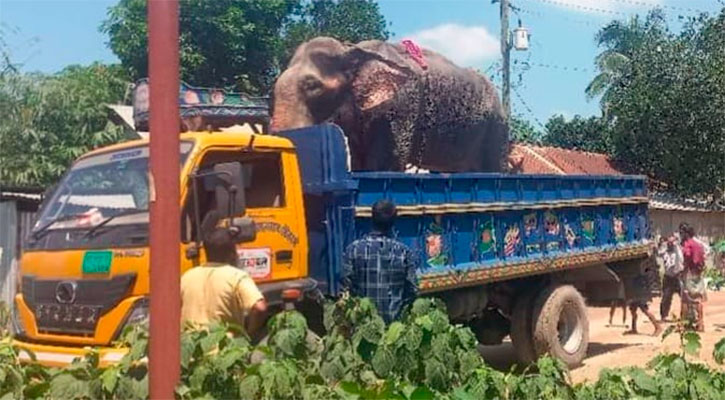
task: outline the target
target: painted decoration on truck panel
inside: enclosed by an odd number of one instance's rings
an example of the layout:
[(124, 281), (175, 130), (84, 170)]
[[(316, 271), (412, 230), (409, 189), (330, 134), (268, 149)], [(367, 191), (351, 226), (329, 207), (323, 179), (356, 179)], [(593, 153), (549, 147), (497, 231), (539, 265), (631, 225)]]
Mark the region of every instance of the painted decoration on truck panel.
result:
[(560, 228), (559, 219), (557, 215), (550, 211), (547, 211), (544, 215), (544, 221), (546, 234), (552, 236), (558, 236), (560, 232)]
[(432, 267), (448, 265), (448, 258), (445, 252), (444, 231), (440, 224), (440, 217), (437, 216), (436, 220), (430, 224), (426, 236), (426, 249), (427, 263)]
[(238, 260), (238, 266), (248, 272), (253, 279), (258, 280), (268, 279), (271, 274), (271, 248), (237, 248)]
[(569, 248), (573, 248), (575, 246), (576, 242), (577, 236), (571, 225), (567, 222), (564, 226), (565, 238)]
[(613, 223), (614, 237), (616, 242), (624, 242), (626, 239), (626, 227), (623, 219), (620, 215), (619, 217), (613, 217)]
[(476, 247), (478, 252), (478, 259), (483, 259), (486, 255), (493, 254), (495, 250), (495, 231), (492, 217), (489, 220), (479, 225), (477, 231), (477, 236), (478, 242)]
[(504, 255), (507, 257), (514, 256), (517, 247), (521, 240), (520, 237), (520, 231), (518, 225), (514, 224), (508, 227), (504, 239)]
[(581, 234), (584, 241), (584, 246), (589, 246), (594, 245), (596, 237), (595, 230), (595, 224), (593, 219), (589, 216), (582, 216), (581, 229)]
[(539, 228), (539, 217), (536, 212), (531, 212), (533, 213), (523, 215), (523, 219), (525, 230), (525, 245), (526, 253), (529, 254), (537, 253), (541, 251), (541, 231)]
[(559, 250), (560, 248), (559, 236), (561, 231), (559, 220), (559, 218), (556, 214), (551, 211), (544, 212), (544, 228), (547, 239), (546, 248), (548, 252)]
[(288, 242), (294, 246), (298, 245), (299, 239), (290, 228), (289, 226), (278, 223), (274, 221), (255, 222), (257, 232), (275, 232), (279, 234)]
[(536, 233), (538, 223), (537, 222), (537, 217), (536, 213), (532, 213), (524, 215), (524, 220), (525, 232), (527, 237), (531, 236)]

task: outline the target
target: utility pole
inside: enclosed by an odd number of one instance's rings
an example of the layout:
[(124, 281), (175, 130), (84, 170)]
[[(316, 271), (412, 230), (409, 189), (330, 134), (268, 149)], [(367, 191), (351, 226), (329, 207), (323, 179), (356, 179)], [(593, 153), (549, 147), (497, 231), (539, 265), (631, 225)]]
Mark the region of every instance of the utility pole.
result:
[(149, 349), (149, 391), (151, 399), (173, 399), (180, 375), (180, 231), (180, 194), (179, 86), (179, 0), (148, 0), (149, 50), (150, 120), (150, 328)]
[(509, 37), (509, 0), (500, 0), (501, 47), (502, 61), (502, 103), (504, 115), (507, 123), (510, 118), (510, 55), (511, 45)]

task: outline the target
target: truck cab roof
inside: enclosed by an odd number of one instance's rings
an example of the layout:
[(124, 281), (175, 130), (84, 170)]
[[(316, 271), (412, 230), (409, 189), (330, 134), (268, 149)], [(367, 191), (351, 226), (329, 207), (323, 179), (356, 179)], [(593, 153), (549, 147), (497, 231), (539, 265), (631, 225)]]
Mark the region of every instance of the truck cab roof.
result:
[[(293, 143), (288, 139), (282, 137), (271, 135), (256, 134), (247, 132), (229, 131), (201, 131), (197, 132), (187, 132), (180, 134), (180, 140), (192, 141), (202, 148), (214, 146), (248, 146), (254, 137), (253, 147), (257, 148), (276, 149), (294, 149)], [(150, 139), (137, 139), (96, 149), (84, 155), (83, 158), (107, 152), (145, 145), (149, 145)]]

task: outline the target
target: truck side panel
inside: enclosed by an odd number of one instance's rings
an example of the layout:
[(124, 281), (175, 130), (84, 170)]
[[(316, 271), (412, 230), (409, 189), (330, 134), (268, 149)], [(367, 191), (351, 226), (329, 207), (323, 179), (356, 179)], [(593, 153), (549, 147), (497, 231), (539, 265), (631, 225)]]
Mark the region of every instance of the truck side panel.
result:
[(356, 238), (369, 231), (370, 205), (379, 198), (392, 199), (398, 206), (400, 217), (396, 225), (396, 236), (418, 252), (424, 261), (419, 272), (422, 291), (435, 291), (601, 263), (647, 255), (649, 231), (645, 182), (642, 177), (517, 175), (483, 174), (441, 174), (411, 175), (395, 173), (354, 173), (359, 186), (356, 196)]

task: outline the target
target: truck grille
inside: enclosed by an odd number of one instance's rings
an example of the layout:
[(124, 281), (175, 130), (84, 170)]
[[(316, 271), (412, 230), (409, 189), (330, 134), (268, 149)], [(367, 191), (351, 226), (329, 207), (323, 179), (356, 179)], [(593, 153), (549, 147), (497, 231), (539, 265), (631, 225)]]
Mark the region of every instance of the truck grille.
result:
[(120, 302), (135, 280), (137, 274), (124, 274), (108, 279), (80, 279), (54, 280), (39, 279), (33, 276), (24, 276), (22, 280), (22, 293), (25, 302), (35, 315), (38, 331), (42, 333), (59, 333), (75, 335), (90, 335), (94, 334), (98, 319), (113, 308)]

